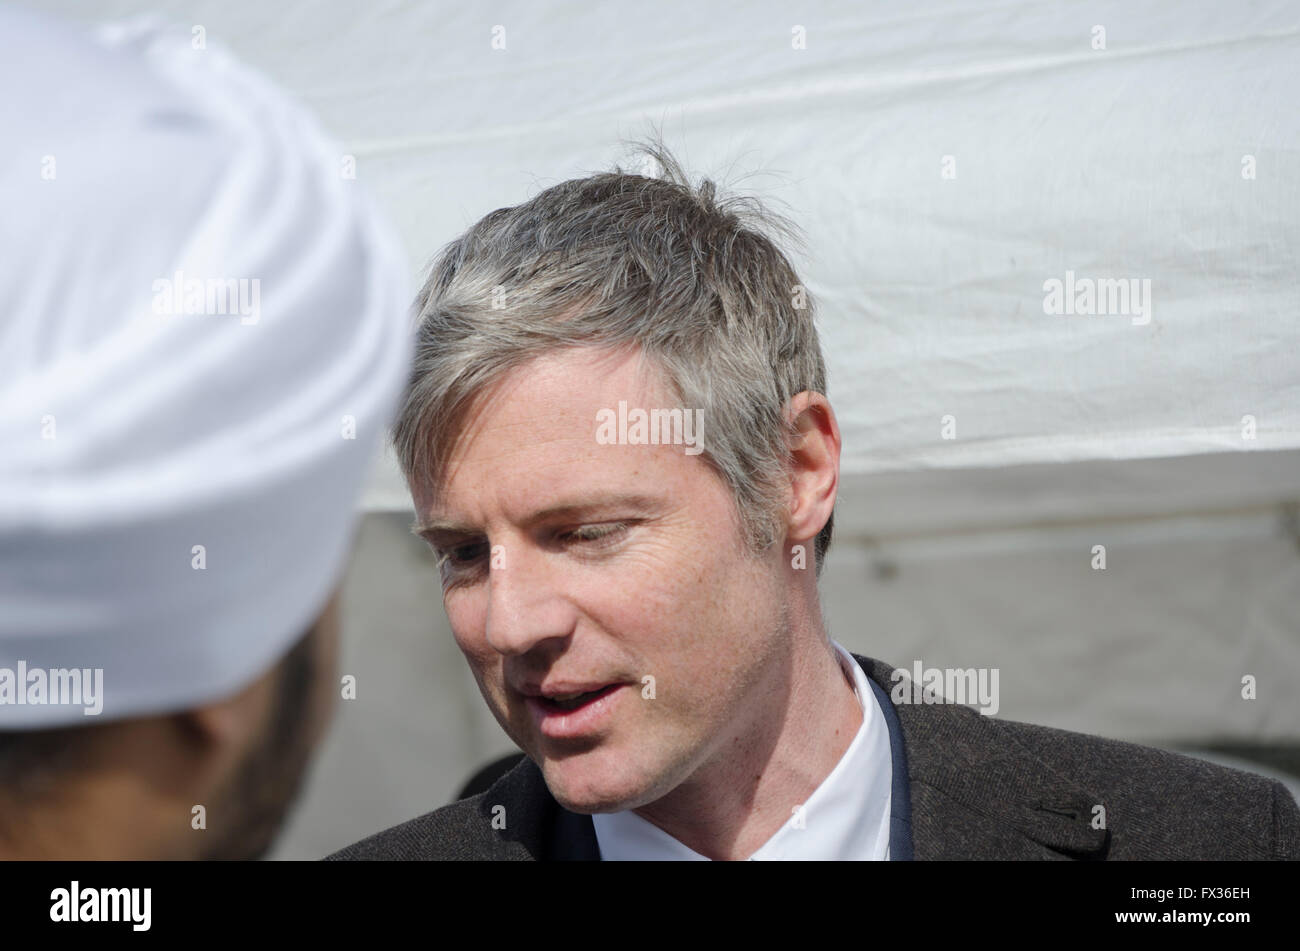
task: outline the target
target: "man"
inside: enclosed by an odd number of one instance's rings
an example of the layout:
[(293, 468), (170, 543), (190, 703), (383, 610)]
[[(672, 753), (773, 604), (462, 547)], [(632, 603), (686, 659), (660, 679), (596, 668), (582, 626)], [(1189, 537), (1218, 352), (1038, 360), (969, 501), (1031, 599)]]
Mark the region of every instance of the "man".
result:
[(405, 257), (352, 183), (339, 176), (340, 153), (298, 107), (209, 42), (146, 27), (119, 28), (96, 40), (12, 8), (0, 10), (0, 121), (7, 145), (0, 169), (0, 657), (0, 857), (12, 859), (252, 858), (265, 852), (287, 811), (333, 707), (338, 626), (337, 588), (349, 545), (356, 495), (409, 368)]
[(490, 213), (440, 255), (421, 294), (416, 364), (394, 434), (415, 504), (418, 531), (437, 552), (449, 624), (491, 711), (528, 757), (485, 792), (362, 840), (331, 859), (570, 859), (1293, 858), (1300, 855), (1300, 812), (1281, 784), (1152, 749), (982, 716), (970, 708), (946, 703), (896, 703), (892, 665), (850, 654), (827, 636), (816, 583), (831, 537), (841, 443), (807, 293), (751, 203), (719, 201), (707, 181), (696, 191), (670, 154), (651, 146), (661, 178), (614, 173), (561, 183), (519, 206)]

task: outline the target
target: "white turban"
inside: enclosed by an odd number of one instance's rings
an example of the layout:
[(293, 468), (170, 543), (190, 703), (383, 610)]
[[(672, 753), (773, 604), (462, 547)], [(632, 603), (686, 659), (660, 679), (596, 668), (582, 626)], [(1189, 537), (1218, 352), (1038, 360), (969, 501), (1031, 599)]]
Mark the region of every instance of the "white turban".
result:
[[(0, 549), (0, 730), (75, 725), (183, 709), (232, 694), (269, 669), (308, 630), (339, 580), (350, 545), (357, 496), (409, 369), (409, 273), (405, 254), (349, 176), (348, 159), (299, 107), (204, 36), (140, 25), (104, 32), (96, 40), (16, 9), (0, 9)], [(100, 701), (58, 703), (49, 671), (103, 672)]]

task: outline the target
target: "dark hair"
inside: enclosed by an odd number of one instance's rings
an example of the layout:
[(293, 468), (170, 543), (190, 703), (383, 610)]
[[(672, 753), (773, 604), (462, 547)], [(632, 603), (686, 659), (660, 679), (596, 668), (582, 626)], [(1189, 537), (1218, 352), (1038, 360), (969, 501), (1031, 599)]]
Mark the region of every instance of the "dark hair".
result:
[[(114, 721), (86, 725), (19, 731), (0, 731), (0, 840), (13, 841), (17, 820), (37, 803), (56, 800), (74, 778), (94, 770), (101, 747), (100, 738), (118, 724)], [(314, 674), (313, 645), (314, 624), (277, 664), (277, 688), (269, 747), (278, 751), (290, 745), (300, 713), (310, 694)]]

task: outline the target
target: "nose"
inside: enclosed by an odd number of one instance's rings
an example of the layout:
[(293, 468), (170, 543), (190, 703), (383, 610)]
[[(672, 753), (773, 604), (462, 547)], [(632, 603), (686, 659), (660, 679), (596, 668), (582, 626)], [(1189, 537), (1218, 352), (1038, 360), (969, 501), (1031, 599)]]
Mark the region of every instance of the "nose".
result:
[(486, 623), (486, 640), (493, 649), (504, 655), (523, 655), (548, 640), (567, 638), (573, 631), (576, 611), (564, 595), (562, 570), (542, 553), (521, 545), (493, 545), (488, 579), (489, 596)]

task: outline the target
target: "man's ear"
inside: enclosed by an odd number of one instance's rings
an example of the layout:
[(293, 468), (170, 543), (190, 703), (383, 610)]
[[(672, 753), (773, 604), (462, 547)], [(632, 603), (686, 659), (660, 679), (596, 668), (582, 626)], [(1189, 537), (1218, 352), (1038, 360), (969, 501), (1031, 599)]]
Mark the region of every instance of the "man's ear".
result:
[(278, 666), (273, 666), (270, 670), (235, 694), (191, 709), (173, 714), (171, 718), (184, 742), (197, 753), (237, 751), (243, 749), (263, 727), (271, 712), (275, 691), (275, 679)]
[(786, 406), (786, 418), (797, 431), (790, 442), (791, 494), (786, 525), (788, 544), (812, 544), (832, 514), (837, 494), (841, 436), (833, 410), (823, 394), (806, 391), (793, 397)]

